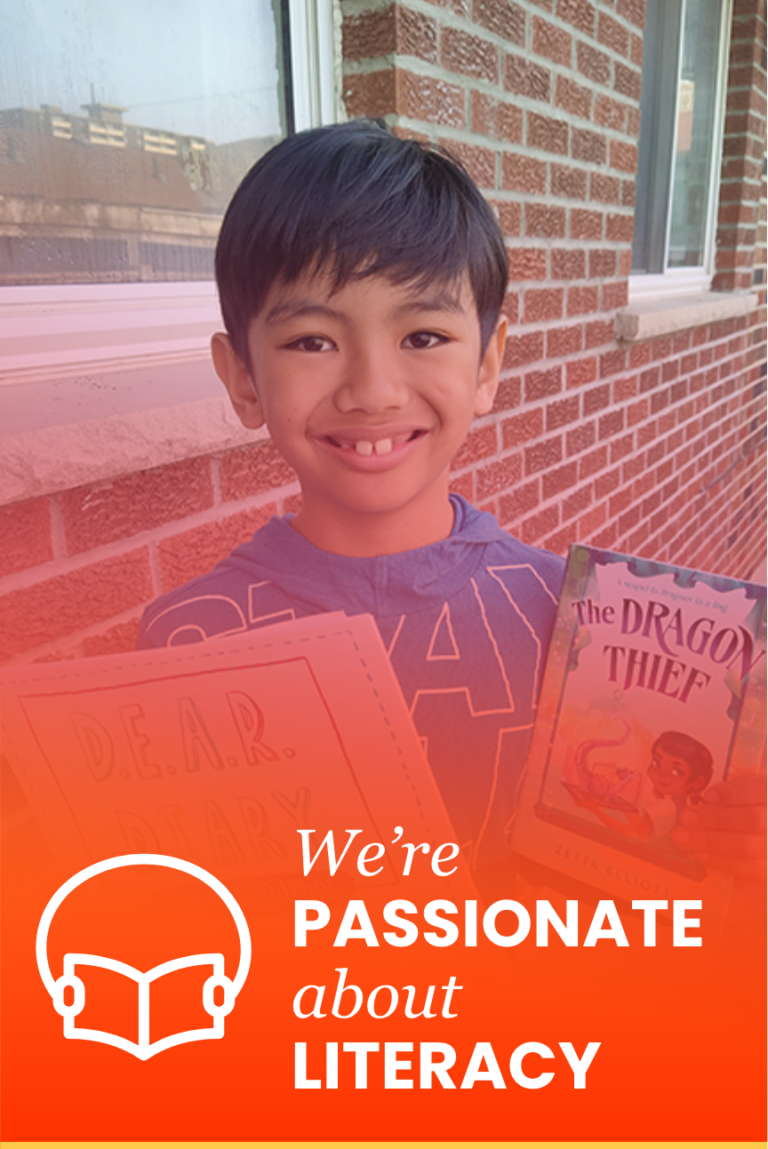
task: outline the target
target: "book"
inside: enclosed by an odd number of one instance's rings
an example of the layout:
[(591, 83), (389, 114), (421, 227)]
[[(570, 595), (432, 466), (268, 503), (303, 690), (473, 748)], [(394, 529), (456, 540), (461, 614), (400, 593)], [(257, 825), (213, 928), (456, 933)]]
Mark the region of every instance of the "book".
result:
[(700, 802), (710, 785), (765, 769), (766, 590), (759, 585), (575, 544), (571, 548), (537, 711), (537, 717), (512, 831), (514, 850), (572, 878), (624, 899), (696, 899), (715, 893), (720, 906), (728, 883), (675, 843), (671, 837), (683, 810)]
[(190, 860), (230, 880), (244, 877), (261, 883), (264, 899), (290, 897), (294, 888), (323, 897), (322, 866), (308, 878), (300, 873), (301, 846), (297, 831), (313, 827), (312, 855), (330, 830), (341, 849), (353, 827), (361, 841), (387, 844), (379, 873), (362, 881), (353, 866), (344, 866), (353, 884), (386, 889), (402, 882), (400, 855), (390, 844), (398, 827), (412, 840), (437, 846), (454, 840), (454, 832), (372, 616), (329, 613), (197, 644), (61, 663), (11, 667), (3, 669), (3, 746), (18, 792), (17, 823), (35, 821), (26, 846), (31, 867), (47, 853), (73, 871), (100, 858), (127, 853), (159, 853)]

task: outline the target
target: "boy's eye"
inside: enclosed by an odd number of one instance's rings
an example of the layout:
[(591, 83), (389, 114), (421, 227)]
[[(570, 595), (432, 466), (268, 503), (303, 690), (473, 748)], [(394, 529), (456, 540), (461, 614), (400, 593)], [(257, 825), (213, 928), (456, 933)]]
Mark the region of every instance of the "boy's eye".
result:
[(434, 332), (424, 331), (420, 331), (409, 334), (404, 340), (403, 345), (411, 349), (427, 349), (438, 346), (447, 342), (447, 338)]
[(295, 340), (286, 345), (287, 349), (313, 353), (331, 351), (335, 349), (335, 345), (332, 340), (321, 336), (304, 336)]

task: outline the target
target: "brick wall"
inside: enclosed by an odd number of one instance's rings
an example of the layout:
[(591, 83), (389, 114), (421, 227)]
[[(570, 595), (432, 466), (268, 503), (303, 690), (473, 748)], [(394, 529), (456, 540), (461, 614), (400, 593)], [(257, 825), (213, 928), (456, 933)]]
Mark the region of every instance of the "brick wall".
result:
[[(511, 328), (496, 411), (478, 422), (455, 462), (454, 487), (526, 541), (561, 551), (576, 540), (748, 578), (765, 556), (765, 174), (765, 0), (735, 0), (719, 221), (716, 290), (756, 289), (761, 305), (752, 314), (629, 345), (615, 340), (615, 312), (626, 304), (631, 254), (644, 20), (644, 0), (411, 0), (406, 4), (343, 0), (344, 97), (349, 114), (383, 116), (401, 133), (439, 141), (459, 156), (495, 206), (507, 238), (512, 282), (506, 306)], [(292, 474), (267, 443), (5, 508), (2, 512), (4, 545), (0, 562), (0, 629), (3, 659), (57, 658), (125, 649), (133, 643), (143, 603), (209, 567), (273, 513), (295, 508), (298, 497)]]

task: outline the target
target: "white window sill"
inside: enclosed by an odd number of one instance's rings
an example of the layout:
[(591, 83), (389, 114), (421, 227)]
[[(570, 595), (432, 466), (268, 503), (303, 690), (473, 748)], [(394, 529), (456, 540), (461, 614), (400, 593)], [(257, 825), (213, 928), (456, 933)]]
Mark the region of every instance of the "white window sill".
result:
[(616, 338), (631, 344), (679, 332), (713, 322), (746, 315), (758, 305), (758, 295), (749, 292), (735, 293), (702, 292), (689, 295), (670, 295), (636, 299), (616, 314)]
[(0, 451), (4, 460), (0, 504), (5, 505), (236, 446), (261, 437), (241, 427), (213, 370), (208, 349), (211, 334), (222, 326), (213, 283), (144, 285), (96, 285), (88, 287), (4, 289), (0, 294), (0, 352), (3, 370), (0, 392)]

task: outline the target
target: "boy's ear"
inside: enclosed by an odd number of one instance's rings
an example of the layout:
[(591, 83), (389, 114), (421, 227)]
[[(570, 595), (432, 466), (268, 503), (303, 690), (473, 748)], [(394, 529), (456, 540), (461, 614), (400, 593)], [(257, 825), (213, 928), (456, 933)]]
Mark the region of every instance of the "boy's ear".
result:
[(235, 353), (228, 335), (216, 332), (211, 341), (211, 353), (216, 372), (227, 390), (232, 404), (242, 424), (249, 429), (257, 429), (264, 425), (265, 420), (256, 388), (247, 367)]
[(481, 362), (478, 377), (478, 384), (475, 397), (474, 414), (478, 416), (487, 414), (492, 409), (499, 383), (499, 375), (502, 363), (507, 331), (507, 320), (505, 316), (501, 315), (491, 336)]

